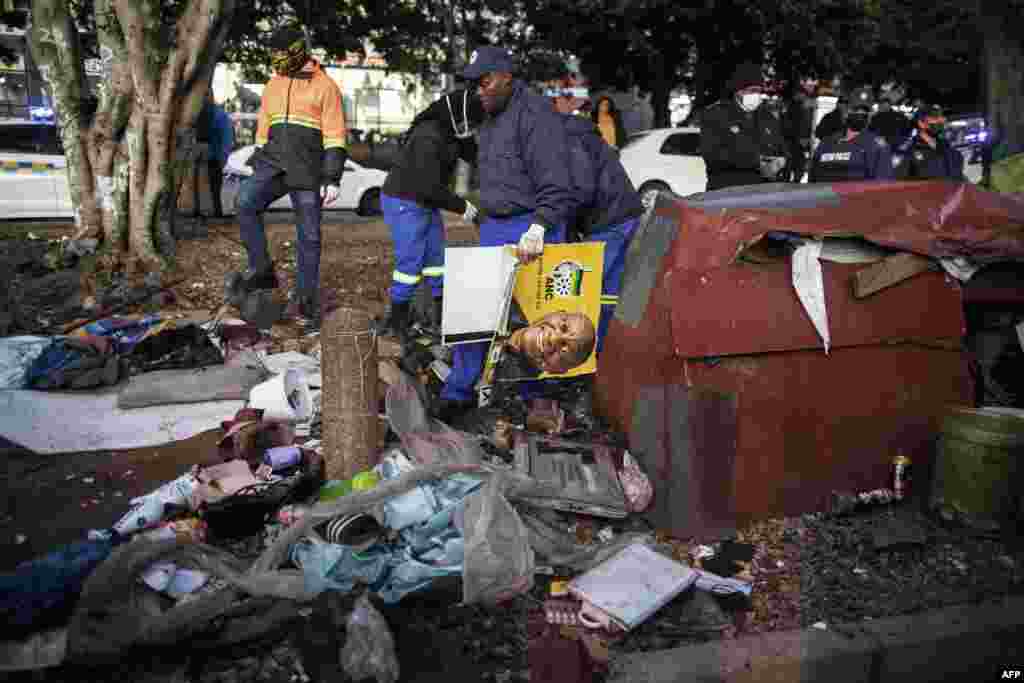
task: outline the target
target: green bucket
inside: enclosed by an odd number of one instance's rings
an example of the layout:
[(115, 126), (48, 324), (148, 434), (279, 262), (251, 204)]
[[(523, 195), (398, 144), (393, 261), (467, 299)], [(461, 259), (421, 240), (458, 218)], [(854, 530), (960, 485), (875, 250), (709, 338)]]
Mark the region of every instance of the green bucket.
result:
[(949, 412), (943, 422), (931, 498), (932, 507), (945, 516), (953, 516), (971, 525), (991, 529), (1006, 523), (1022, 521), (1022, 485), (1024, 476), (1024, 410), (998, 407), (969, 408), (957, 406)]

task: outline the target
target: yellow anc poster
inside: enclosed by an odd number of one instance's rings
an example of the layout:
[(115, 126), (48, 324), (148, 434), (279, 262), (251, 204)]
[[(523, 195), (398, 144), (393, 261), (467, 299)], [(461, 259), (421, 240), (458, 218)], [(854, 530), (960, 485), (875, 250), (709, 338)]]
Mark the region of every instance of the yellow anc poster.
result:
[[(596, 330), (599, 321), (603, 266), (603, 242), (546, 245), (541, 256), (530, 263), (516, 267), (511, 297), (507, 305), (500, 331), (491, 344), (479, 386), (482, 393), (496, 382), (578, 376), (596, 372), (596, 357), (592, 346), (584, 361), (562, 372), (548, 372), (540, 370), (529, 363), (510, 363), (510, 356), (517, 356), (509, 348), (509, 341), (516, 332), (525, 328), (539, 329), (554, 319), (561, 320), (584, 316), (589, 322), (587, 332)], [(568, 316), (556, 316), (552, 314), (568, 314)]]

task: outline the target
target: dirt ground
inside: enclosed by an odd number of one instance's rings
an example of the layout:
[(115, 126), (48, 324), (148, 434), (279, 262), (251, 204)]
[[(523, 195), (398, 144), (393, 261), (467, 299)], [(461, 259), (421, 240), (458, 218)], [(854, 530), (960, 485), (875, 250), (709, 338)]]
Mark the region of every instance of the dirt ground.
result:
[[(325, 306), (352, 306), (366, 309), (373, 315), (380, 315), (385, 309), (394, 261), (394, 253), (388, 228), (381, 218), (365, 222), (324, 224), (322, 231), (321, 289)], [(227, 273), (245, 266), (245, 253), (236, 221), (209, 224), (209, 238), (178, 242), (178, 262), (186, 281), (173, 289), (182, 308), (213, 310), (221, 304), (224, 278)], [(267, 238), (282, 284), (283, 295), (295, 284), (296, 238), (294, 225), (290, 223), (267, 224)], [(463, 222), (452, 214), (445, 214), (445, 222), (449, 229), (448, 240), (450, 244), (474, 244), (479, 234), (475, 226)], [(288, 337), (292, 326), (282, 325), (274, 330), (275, 336)]]

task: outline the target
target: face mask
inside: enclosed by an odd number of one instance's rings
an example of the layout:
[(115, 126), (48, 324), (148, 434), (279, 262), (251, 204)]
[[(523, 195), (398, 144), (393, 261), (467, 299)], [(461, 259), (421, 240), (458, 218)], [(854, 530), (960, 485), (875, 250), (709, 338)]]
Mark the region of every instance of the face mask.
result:
[(944, 124), (932, 124), (927, 127), (927, 131), (931, 136), (936, 138), (941, 137), (944, 131)]
[(864, 130), (867, 126), (868, 122), (868, 114), (858, 112), (848, 114), (846, 121), (847, 128), (851, 130), (859, 132)]
[(748, 112), (752, 112), (760, 106), (764, 99), (764, 95), (761, 93), (744, 93), (739, 98), (739, 104), (741, 108)]
[(292, 76), (298, 73), (305, 65), (308, 60), (308, 53), (306, 49), (306, 43), (305, 39), (301, 39), (291, 44), (287, 49), (275, 51), (272, 55), (271, 61), (273, 69), (279, 74), (286, 76)]
[(466, 139), (472, 137), (473, 133), (468, 120), (469, 90), (467, 89), (463, 91), (464, 97), (462, 113), (463, 113), (461, 128), (455, 118), (450, 95), (446, 95), (446, 99), (451, 119), (452, 126), (456, 139)]

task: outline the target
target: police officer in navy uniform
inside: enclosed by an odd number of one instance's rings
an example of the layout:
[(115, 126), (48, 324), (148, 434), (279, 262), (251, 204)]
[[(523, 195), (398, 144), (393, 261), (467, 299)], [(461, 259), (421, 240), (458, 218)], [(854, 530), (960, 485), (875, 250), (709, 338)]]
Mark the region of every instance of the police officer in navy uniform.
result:
[(886, 180), (894, 178), (891, 149), (885, 139), (866, 130), (874, 100), (872, 90), (865, 87), (856, 90), (849, 95), (849, 111), (846, 118), (846, 131), (823, 141), (814, 152), (810, 173), (810, 182), (827, 182), (869, 180)]
[(711, 105), (701, 116), (700, 145), (708, 176), (707, 191), (736, 186), (757, 184), (777, 180), (786, 163), (785, 153), (786, 143), (782, 135), (779, 121), (762, 103), (765, 99), (761, 66), (753, 63), (744, 63), (738, 66), (727, 86), (730, 96)]
[(946, 179), (959, 182), (965, 182), (963, 155), (946, 141), (944, 134), (946, 120), (942, 108), (937, 105), (926, 105), (917, 111), (914, 118), (915, 129), (910, 138), (898, 151), (902, 159), (900, 177), (908, 179)]
[[(545, 244), (565, 243), (568, 226), (581, 202), (575, 194), (569, 166), (570, 148), (563, 116), (556, 111), (550, 99), (532, 92), (526, 82), (516, 77), (517, 69), (510, 51), (497, 47), (484, 45), (474, 52), (463, 74), (464, 78), (475, 85), (486, 117), (480, 127), (478, 160), (481, 208), (486, 216), (480, 224), (480, 246), (514, 245), (518, 259), (524, 263), (540, 257)], [(453, 368), (442, 390), (436, 414), (445, 422), (472, 406), (475, 398), (475, 385), (483, 369), (487, 343), (458, 345), (453, 351)]]

